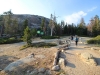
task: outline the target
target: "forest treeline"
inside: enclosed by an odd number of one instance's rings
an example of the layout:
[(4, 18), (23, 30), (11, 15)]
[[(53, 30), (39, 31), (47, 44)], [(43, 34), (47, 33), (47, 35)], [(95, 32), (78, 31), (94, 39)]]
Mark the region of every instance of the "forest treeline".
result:
[[(68, 35), (72, 35), (87, 36), (95, 36), (100, 35), (100, 20), (98, 15), (96, 15), (92, 18), (91, 18), (89, 23), (87, 24), (85, 23), (84, 18), (81, 18), (80, 22), (76, 25), (74, 23), (70, 24), (65, 23), (67, 22), (61, 21), (61, 23), (57, 23), (56, 20), (56, 16), (51, 14), (50, 20), (48, 25), (44, 22), (46, 22), (44, 17), (43, 20), (42, 18), (41, 24), (39, 29), (34, 29), (37, 31), (39, 30), (43, 32), (42, 35), (52, 35), (50, 36), (55, 35), (55, 36)], [(26, 19), (24, 20), (22, 25), (21, 26), (18, 22), (18, 19), (17, 18), (13, 19), (12, 17), (13, 13), (10, 11), (6, 11), (8, 12), (4, 12), (1, 16), (0, 14), (0, 36), (4, 35), (2, 34), (13, 35), (11, 36), (16, 35), (23, 35), (24, 32), (23, 32), (26, 27), (26, 24), (28, 24), (28, 19)], [(34, 32), (36, 33), (34, 30), (33, 31)], [(30, 30), (32, 31), (32, 29)]]

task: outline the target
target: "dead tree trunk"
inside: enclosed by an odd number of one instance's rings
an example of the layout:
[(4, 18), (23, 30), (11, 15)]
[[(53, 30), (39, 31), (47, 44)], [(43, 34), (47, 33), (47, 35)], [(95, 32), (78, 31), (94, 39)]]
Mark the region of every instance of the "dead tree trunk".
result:
[(61, 51), (60, 50), (56, 52), (55, 55), (54, 61), (53, 63), (54, 67), (56, 65), (58, 65), (59, 60), (59, 56)]

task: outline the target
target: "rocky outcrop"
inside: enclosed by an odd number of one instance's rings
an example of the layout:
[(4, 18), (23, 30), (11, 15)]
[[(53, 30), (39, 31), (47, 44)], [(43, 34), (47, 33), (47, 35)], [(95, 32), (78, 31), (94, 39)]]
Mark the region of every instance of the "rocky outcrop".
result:
[(23, 23), (27, 18), (29, 27), (34, 28), (40, 28), (41, 22), (43, 18), (45, 18), (45, 22), (47, 22), (44, 24), (48, 25), (49, 23), (49, 19), (45, 17), (36, 15), (24, 14), (14, 14), (12, 17), (12, 18), (17, 20), (19, 25), (19, 26), (23, 25)]
[(12, 71), (17, 67), (26, 63), (32, 62), (33, 61), (37, 59), (33, 58), (33, 57), (32, 53), (30, 56), (30, 54), (26, 57), (21, 59), (11, 63), (3, 70), (6, 71)]
[(94, 58), (93, 55), (87, 52), (83, 52), (85, 53), (76, 53), (79, 57), (80, 55), (80, 57), (82, 60), (83, 61), (89, 65), (91, 65), (96, 66), (97, 64), (97, 63)]

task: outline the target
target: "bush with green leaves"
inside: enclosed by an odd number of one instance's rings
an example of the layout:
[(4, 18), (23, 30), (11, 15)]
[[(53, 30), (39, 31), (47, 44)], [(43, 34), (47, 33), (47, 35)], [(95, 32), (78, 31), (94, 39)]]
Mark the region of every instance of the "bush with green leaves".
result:
[(32, 47), (43, 47), (47, 48), (55, 46), (57, 46), (57, 44), (55, 43), (47, 43), (43, 42), (39, 42), (37, 43), (33, 43)]
[(19, 39), (14, 38), (16, 37), (11, 37), (9, 38), (0, 38), (0, 44), (7, 44), (20, 42), (23, 40)]
[(59, 39), (61, 37), (57, 36), (42, 36), (41, 39)]
[[(37, 43), (33, 43), (32, 42), (31, 47), (36, 47), (37, 48), (41, 47), (44, 48), (49, 48), (54, 46), (58, 46), (57, 45), (56, 43), (47, 43), (43, 42), (39, 42)], [(20, 50), (23, 50), (31, 46), (27, 45), (24, 45), (20, 47)]]
[(88, 44), (100, 44), (100, 35), (98, 35), (98, 36), (94, 38), (87, 41)]

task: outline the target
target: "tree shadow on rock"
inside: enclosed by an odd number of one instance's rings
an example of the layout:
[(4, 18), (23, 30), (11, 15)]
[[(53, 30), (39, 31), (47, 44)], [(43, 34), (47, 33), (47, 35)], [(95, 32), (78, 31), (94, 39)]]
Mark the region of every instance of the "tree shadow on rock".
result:
[(2, 56), (0, 56), (0, 69), (4, 69), (6, 66), (18, 59), (17, 57), (4, 55)]
[(8, 71), (7, 74), (10, 75), (30, 75), (28, 73), (32, 72), (35, 68), (31, 65), (26, 64), (22, 64), (24, 65), (21, 65), (17, 67), (12, 71)]

